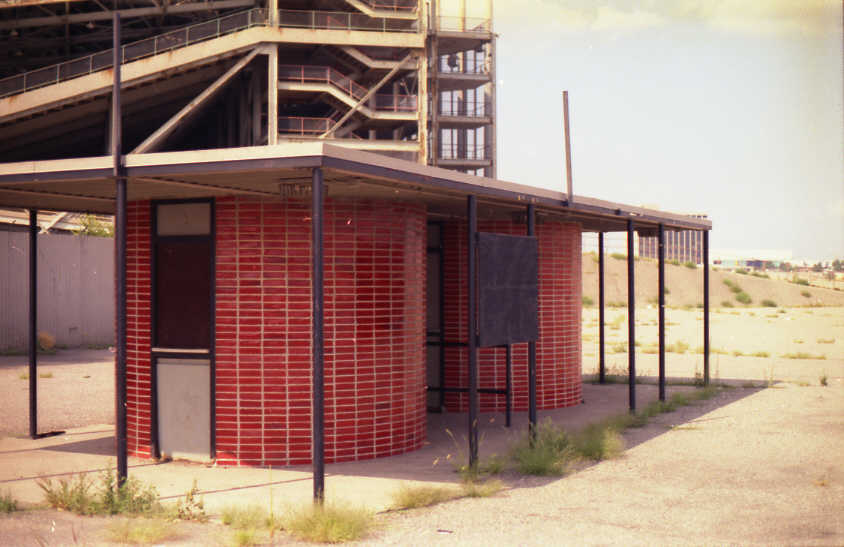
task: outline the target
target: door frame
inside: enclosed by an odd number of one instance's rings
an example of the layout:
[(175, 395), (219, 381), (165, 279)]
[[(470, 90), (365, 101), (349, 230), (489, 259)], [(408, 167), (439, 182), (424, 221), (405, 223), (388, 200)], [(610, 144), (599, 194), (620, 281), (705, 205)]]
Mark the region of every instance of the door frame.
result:
[[(150, 441), (151, 455), (157, 459), (161, 458), (159, 428), (158, 374), (157, 367), (159, 358), (208, 358), (210, 365), (210, 407), (209, 411), (210, 425), (209, 439), (210, 439), (209, 453), (212, 460), (216, 459), (216, 364), (215, 360), (216, 330), (216, 233), (215, 198), (151, 200), (150, 231), (150, 352), (149, 356), (150, 370)], [(156, 280), (158, 243), (160, 239), (169, 240), (204, 239), (209, 240), (211, 248), (209, 266), (210, 272), (209, 311), (210, 330), (209, 347), (207, 353), (186, 353), (156, 349), (157, 328), (156, 319), (158, 313)], [(192, 236), (157, 236), (157, 207), (162, 204), (180, 204), (182, 203), (209, 203), (210, 224), (208, 235)]]

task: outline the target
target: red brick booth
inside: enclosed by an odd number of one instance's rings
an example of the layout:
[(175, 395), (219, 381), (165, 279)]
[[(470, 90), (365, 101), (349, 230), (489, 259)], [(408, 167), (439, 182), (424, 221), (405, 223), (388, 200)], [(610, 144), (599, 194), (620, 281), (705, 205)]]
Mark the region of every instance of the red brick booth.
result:
[[(573, 201), (561, 193), (483, 178), (319, 143), (287, 144), (280, 146), (126, 155), (118, 168), (111, 157), (0, 165), (0, 205), (116, 214), (117, 288), (117, 471), (125, 477), (127, 453), (143, 457), (172, 456), (236, 465), (314, 464), (315, 496), (321, 496), (325, 463), (381, 457), (413, 451), (424, 443), (427, 407), (467, 413), (471, 458), (477, 456), (477, 412), (504, 410), (504, 349), (489, 347), (473, 352), (474, 314), (468, 313), (477, 259), (470, 259), (474, 230), (504, 234), (532, 234), (538, 273), (535, 360), (521, 343), (512, 344), (512, 405), (514, 410), (555, 409), (581, 401), (580, 356), (580, 232), (626, 231), (632, 250), (633, 233), (662, 236), (664, 229), (708, 231), (710, 222), (581, 197)], [(630, 354), (631, 408), (635, 405), (635, 365)], [(438, 323), (439, 349), (431, 350), (432, 323)], [(438, 401), (433, 388), (454, 388)], [(530, 388), (528, 369), (535, 365), (535, 391)], [(435, 269), (432, 249), (439, 250)]]

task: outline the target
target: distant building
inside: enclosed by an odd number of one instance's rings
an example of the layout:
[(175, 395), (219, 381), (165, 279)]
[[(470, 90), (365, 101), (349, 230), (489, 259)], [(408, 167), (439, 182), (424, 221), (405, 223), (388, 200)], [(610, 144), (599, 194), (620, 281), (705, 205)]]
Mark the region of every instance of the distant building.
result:
[[(703, 260), (702, 248), (703, 250), (702, 232), (690, 231), (665, 231), (665, 260), (676, 260), (680, 262), (692, 262), (696, 264), (702, 264)], [(638, 253), (640, 257), (651, 258), (658, 258), (658, 237), (638, 237)], [(699, 219), (707, 219), (707, 214), (689, 214), (688, 217)]]

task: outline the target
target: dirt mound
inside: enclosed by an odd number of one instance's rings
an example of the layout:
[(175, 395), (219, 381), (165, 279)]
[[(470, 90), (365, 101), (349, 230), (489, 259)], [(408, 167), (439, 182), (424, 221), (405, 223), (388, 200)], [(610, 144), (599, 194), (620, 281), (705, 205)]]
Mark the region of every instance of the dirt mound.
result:
[[(844, 292), (815, 286), (806, 286), (779, 279), (770, 279), (712, 269), (710, 273), (710, 306), (715, 307), (724, 307), (728, 305), (735, 307), (759, 307), (767, 304), (782, 307), (828, 306), (844, 306)], [(701, 307), (703, 303), (703, 273), (701, 267), (691, 268), (681, 265), (665, 264), (666, 305), (673, 307)], [(627, 258), (616, 258), (607, 254), (605, 261), (605, 298), (607, 306), (627, 306)], [(636, 259), (635, 264), (636, 306), (656, 304), (658, 293), (658, 261), (647, 259)], [(592, 299), (597, 306), (598, 298), (598, 259), (596, 254), (589, 253), (582, 255), (583, 295)], [(745, 293), (751, 301), (743, 303), (737, 298), (740, 292)]]

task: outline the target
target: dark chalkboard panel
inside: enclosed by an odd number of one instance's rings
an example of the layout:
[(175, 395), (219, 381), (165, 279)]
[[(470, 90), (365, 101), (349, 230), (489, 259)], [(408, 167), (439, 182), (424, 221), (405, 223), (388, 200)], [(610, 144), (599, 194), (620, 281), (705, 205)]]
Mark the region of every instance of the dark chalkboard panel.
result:
[(485, 347), (538, 340), (538, 247), (536, 237), (515, 236), (480, 232), (478, 238), (479, 346)]

